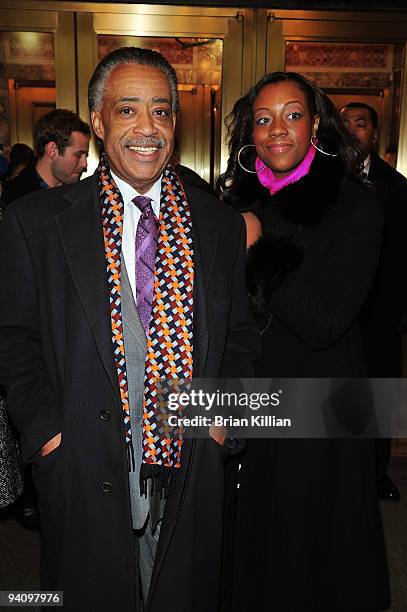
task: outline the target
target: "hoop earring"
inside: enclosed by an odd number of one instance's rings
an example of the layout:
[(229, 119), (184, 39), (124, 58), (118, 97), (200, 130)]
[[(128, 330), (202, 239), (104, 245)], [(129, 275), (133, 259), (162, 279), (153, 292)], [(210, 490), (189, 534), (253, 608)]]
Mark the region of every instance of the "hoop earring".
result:
[(316, 150), (325, 155), (333, 157), (337, 157), (338, 154), (336, 152), (335, 154), (329, 153), (324, 151), (316, 145), (315, 144), (313, 141), (313, 136), (311, 136), (311, 141), (310, 139), (311, 144)]
[(254, 173), (256, 174), (264, 170), (266, 166), (264, 163), (263, 166), (260, 170), (249, 170), (242, 165), (240, 158), (242, 152), (245, 148), (253, 146), (253, 147), (256, 146), (252, 144), (248, 144), (241, 147), (238, 153), (237, 160), (240, 167), (246, 172), (250, 173)]

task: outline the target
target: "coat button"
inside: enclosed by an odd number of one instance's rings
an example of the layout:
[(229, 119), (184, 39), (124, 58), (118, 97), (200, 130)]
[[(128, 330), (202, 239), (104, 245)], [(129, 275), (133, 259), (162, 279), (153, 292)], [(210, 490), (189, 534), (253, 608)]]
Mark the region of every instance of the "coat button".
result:
[(109, 411), (107, 410), (101, 410), (100, 412), (100, 416), (101, 420), (106, 421), (110, 420), (110, 418), (111, 416)]
[(112, 487), (111, 483), (107, 482), (103, 482), (101, 486), (102, 491), (106, 494), (110, 494), (112, 491)]

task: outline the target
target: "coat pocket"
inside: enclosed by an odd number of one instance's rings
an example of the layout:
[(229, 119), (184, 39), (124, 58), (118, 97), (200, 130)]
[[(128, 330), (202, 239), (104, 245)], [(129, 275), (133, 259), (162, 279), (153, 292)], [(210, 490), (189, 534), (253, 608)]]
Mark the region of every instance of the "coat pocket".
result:
[(215, 297), (212, 303), (211, 308), (212, 313), (216, 316), (217, 315), (223, 314), (228, 312), (230, 308), (231, 302), (231, 297), (230, 295), (218, 298)]

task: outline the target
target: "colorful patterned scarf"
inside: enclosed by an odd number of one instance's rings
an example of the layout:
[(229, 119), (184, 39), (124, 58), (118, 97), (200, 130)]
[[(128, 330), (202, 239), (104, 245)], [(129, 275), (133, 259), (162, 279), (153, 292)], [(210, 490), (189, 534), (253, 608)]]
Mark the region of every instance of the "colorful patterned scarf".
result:
[[(167, 167), (162, 178), (158, 241), (155, 268), (155, 279), (151, 321), (148, 335), (144, 383), (144, 404), (142, 434), (143, 453), (140, 480), (142, 493), (146, 493), (147, 478), (152, 478), (152, 487), (161, 490), (165, 487), (170, 471), (162, 468), (180, 467), (183, 438), (179, 429), (168, 427), (166, 409), (161, 405), (160, 381), (192, 380), (193, 352), (192, 340), (193, 334), (193, 285), (194, 275), (192, 227), (189, 208), (182, 185), (171, 167)], [(109, 290), (113, 351), (117, 371), (124, 416), (125, 440), (129, 454), (133, 453), (121, 308), (121, 259), (124, 205), (121, 194), (110, 172), (107, 158), (103, 155), (98, 166), (100, 198)]]

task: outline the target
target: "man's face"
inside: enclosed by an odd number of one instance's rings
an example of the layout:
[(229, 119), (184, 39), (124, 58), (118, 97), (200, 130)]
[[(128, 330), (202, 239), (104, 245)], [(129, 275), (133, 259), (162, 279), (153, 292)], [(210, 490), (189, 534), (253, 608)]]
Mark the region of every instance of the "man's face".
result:
[(67, 184), (74, 183), (78, 181), (81, 175), (87, 168), (87, 159), (89, 148), (89, 136), (77, 131), (72, 131), (70, 138), (71, 144), (66, 147), (63, 154), (58, 153), (51, 163), (51, 171), (58, 183)]
[(136, 64), (128, 64), (115, 67), (106, 83), (102, 107), (100, 111), (93, 111), (91, 115), (92, 125), (97, 136), (103, 140), (105, 151), (112, 170), (121, 178), (141, 193), (147, 192), (160, 176), (167, 165), (173, 151), (174, 131), (176, 118), (171, 109), (172, 103), (170, 85), (165, 75), (158, 69), (149, 66)]
[(365, 159), (373, 148), (377, 138), (377, 130), (373, 126), (369, 110), (365, 108), (346, 108), (346, 107), (341, 110), (341, 114), (344, 126), (356, 140), (359, 148)]

